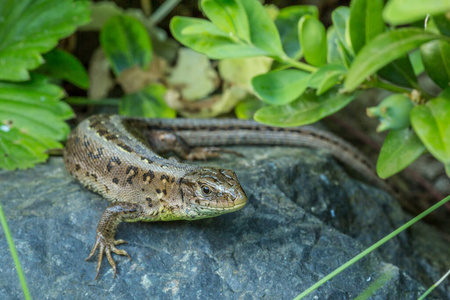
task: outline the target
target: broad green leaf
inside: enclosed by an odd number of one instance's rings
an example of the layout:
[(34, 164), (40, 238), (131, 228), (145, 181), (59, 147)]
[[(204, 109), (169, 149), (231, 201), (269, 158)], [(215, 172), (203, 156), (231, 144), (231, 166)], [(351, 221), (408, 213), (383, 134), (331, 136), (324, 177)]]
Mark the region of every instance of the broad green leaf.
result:
[(132, 17), (122, 15), (118, 15), (108, 20), (103, 27), (100, 33), (100, 43), (111, 65), (112, 69), (116, 75), (120, 75), (125, 70), (129, 69), (134, 66), (139, 66), (146, 69), (152, 59), (152, 45), (146, 28), (136, 19)]
[(47, 150), (52, 149), (59, 149), (63, 148), (62, 144), (58, 143), (54, 139), (46, 137), (36, 137), (31, 134), (19, 129), (13, 125), (8, 125), (4, 124), (0, 126), (0, 168), (8, 170), (32, 168), (36, 164), (45, 161), (48, 157)]
[[(214, 59), (219, 59), (254, 56), (270, 56), (279, 59), (283, 59), (287, 56), (283, 51), (281, 41), (276, 26), (262, 5), (256, 0), (246, 0), (241, 2), (247, 16), (250, 36), (250, 43), (243, 40), (238, 40), (234, 37), (230, 37), (229, 32), (225, 32), (214, 24), (208, 21), (193, 18), (177, 17), (172, 18), (170, 26), (171, 31), (174, 37), (183, 44)], [(220, 26), (224, 27), (224, 21), (220, 21)], [(216, 22), (218, 17), (215, 17)]]
[(352, 0), (350, 8), (349, 29), (350, 38), (353, 50), (356, 54), (365, 44), (384, 31), (385, 25), (382, 19), (383, 0)]
[(280, 10), (275, 21), (278, 31), (280, 35), (283, 48), (287, 55), (292, 58), (297, 59), (301, 59), (301, 47), (298, 40), (298, 23), (301, 18), (305, 15), (310, 15), (314, 17), (314, 18), (318, 18), (318, 10), (317, 6), (307, 5), (297, 5), (295, 6), (289, 6)]
[(435, 26), (440, 33), (446, 36), (450, 36), (450, 15), (448, 18), (446, 14), (441, 14), (439, 15), (435, 15), (431, 18)]
[(368, 77), (386, 65), (408, 53), (408, 52), (421, 45), (432, 40), (440, 38), (440, 36), (420, 29), (412, 28), (404, 28), (383, 33), (378, 36), (363, 47), (356, 57), (347, 75), (344, 85), (347, 91), (352, 91), (358, 87)]
[(383, 17), (385, 21), (393, 25), (398, 25), (410, 23), (424, 19), (428, 14), (433, 15), (445, 13), (450, 10), (450, 1), (446, 0), (389, 0), (383, 12)]
[(31, 167), (35, 163), (44, 161), (48, 156), (45, 151), (52, 148), (61, 148), (62, 146), (58, 141), (65, 139), (70, 130), (69, 126), (63, 121), (73, 117), (73, 112), (69, 105), (58, 100), (64, 96), (64, 91), (59, 87), (49, 83), (44, 77), (36, 76), (32, 76), (32, 80), (28, 82), (22, 83), (0, 82), (0, 168), (5, 168), (10, 169)]
[(201, 6), (204, 12), (214, 25), (226, 33), (232, 38), (243, 40), (248, 43), (250, 42), (250, 37), (249, 26), (246, 13), (240, 1), (232, 0), (201, 0)]
[(404, 169), (426, 151), (425, 147), (412, 129), (408, 128), (397, 130), (391, 130), (384, 141), (377, 163), (377, 175), (384, 179), (393, 175)]
[(442, 40), (436, 40), (425, 44), (420, 47), (421, 56), (426, 71), (429, 77), (439, 86), (443, 89), (450, 86), (450, 43)]
[(316, 88), (316, 95), (320, 95), (324, 93), (337, 84), (341, 81), (343, 76), (347, 70), (344, 66), (337, 64), (329, 64), (320, 68), (314, 73), (311, 76), (308, 85), (309, 87)]
[(270, 53), (253, 45), (249, 45), (242, 43), (237, 44), (222, 31), (209, 21), (192, 18), (175, 16), (171, 20), (170, 27), (172, 35), (181, 43), (186, 46), (191, 48), (196, 51), (204, 54), (213, 59), (219, 59), (254, 56), (270, 56)]
[(154, 84), (148, 86), (136, 93), (125, 96), (119, 104), (119, 113), (123, 115), (132, 116), (152, 118), (174, 118), (176, 115), (176, 111), (168, 107), (164, 101), (164, 95), (167, 89), (162, 85), (158, 84)]
[(237, 118), (242, 119), (253, 119), (253, 117), (257, 110), (258, 110), (263, 107), (267, 106), (267, 104), (266, 104), (260, 100), (254, 97), (248, 97), (240, 102), (235, 106), (235, 110), (234, 110), (237, 117)]
[(254, 117), (257, 122), (263, 123), (268, 125), (286, 127), (300, 126), (310, 124), (336, 112), (351, 102), (355, 97), (355, 95), (338, 93), (338, 88), (335, 88), (320, 96), (316, 95), (313, 90), (307, 90), (303, 95), (293, 102), (286, 105), (272, 106), (264, 107), (257, 111)]
[(89, 1), (58, 0), (60, 1), (40, 0), (24, 0), (16, 1), (10, 0), (0, 1), (0, 80), (21, 81), (28, 80), (30, 77), (28, 71), (36, 68), (45, 61), (40, 54), (48, 51), (56, 46), (59, 39), (68, 36), (74, 32), (77, 26), (87, 23), (89, 20)]
[(74, 56), (67, 52), (56, 48), (49, 52), (44, 55), (45, 64), (41, 66), (38, 70), (39, 72), (44, 74), (49, 77), (66, 80), (79, 87), (85, 89), (89, 88), (89, 78), (85, 69), (81, 62)]
[(310, 74), (299, 70), (293, 70), (290, 69), (286, 70), (273, 71), (262, 75), (257, 76), (252, 79), (252, 85), (257, 95), (265, 102), (269, 104), (274, 104), (278, 105), (287, 104), (293, 101), (301, 95), (306, 89)]
[(274, 57), (282, 58), (286, 55), (283, 50), (280, 37), (277, 29), (274, 23), (260, 2), (256, 0), (244, 0), (246, 1), (241, 1), (246, 12), (249, 24), (251, 41), (253, 45), (269, 53)]
[(349, 31), (348, 29), (348, 25), (350, 14), (350, 10), (348, 7), (344, 7), (340, 6), (332, 12), (332, 21), (335, 28), (340, 41), (344, 47), (348, 55), (355, 56), (352, 48), (350, 39), (348, 35)]
[(417, 86), (417, 78), (415, 72), (411, 63), (408, 56), (404, 56), (390, 63), (378, 71), (378, 75), (384, 79), (401, 86), (413, 87)]
[(312, 65), (316, 66), (320, 66), (325, 64), (327, 60), (327, 46), (326, 31), (324, 25), (317, 19), (309, 15), (305, 15), (300, 21), (298, 25), (299, 35), (299, 40), (303, 50), (304, 56), (306, 61)]
[(431, 154), (445, 165), (447, 174), (450, 177), (450, 99), (446, 98), (436, 98), (429, 101), (424, 105), (421, 105), (414, 107), (411, 113), (411, 123), (415, 131), (419, 137)]

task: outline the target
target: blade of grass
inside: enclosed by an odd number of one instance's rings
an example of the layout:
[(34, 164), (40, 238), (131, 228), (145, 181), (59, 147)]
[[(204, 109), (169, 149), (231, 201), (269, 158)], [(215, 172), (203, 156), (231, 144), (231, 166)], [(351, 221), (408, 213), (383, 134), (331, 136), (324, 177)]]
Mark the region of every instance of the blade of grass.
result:
[(379, 277), (376, 281), (375, 281), (367, 288), (354, 299), (356, 300), (362, 300), (369, 299), (376, 291), (382, 287), (388, 282), (389, 282), (396, 273), (395, 267), (391, 265), (387, 265), (384, 269), (383, 275), (382, 273)]
[(8, 227), (5, 215), (4, 215), (1, 203), (0, 204), (0, 222), (2, 227), (5, 234), (6, 239), (9, 246), (10, 252), (16, 267), (16, 270), (18, 274), (24, 295), (25, 299), (31, 299), (31, 296), (29, 292), (25, 277), (22, 270), (17, 252), (16, 251), (14, 243), (12, 239), (11, 234)]
[(450, 270), (443, 276), (427, 290), (422, 296), (417, 299), (419, 300), (423, 300), (429, 294), (443, 281), (450, 275)]
[(443, 205), (450, 200), (450, 195), (445, 198), (411, 220), (377, 242), (344, 264), (339, 267), (329, 274), (322, 279), (317, 282), (299, 295), (293, 299), (298, 300), (302, 299), (309, 294), (341, 272), (367, 255), (394, 237), (414, 224)]

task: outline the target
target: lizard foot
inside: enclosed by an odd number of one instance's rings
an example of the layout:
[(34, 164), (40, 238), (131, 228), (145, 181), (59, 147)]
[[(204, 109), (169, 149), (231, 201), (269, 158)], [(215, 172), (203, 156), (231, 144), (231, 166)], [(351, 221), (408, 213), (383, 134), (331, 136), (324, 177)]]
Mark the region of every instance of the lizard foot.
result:
[(96, 280), (99, 274), (104, 254), (106, 254), (107, 259), (111, 266), (114, 271), (114, 279), (117, 271), (116, 265), (112, 257), (111, 252), (114, 252), (115, 254), (127, 256), (131, 260), (130, 255), (124, 250), (120, 250), (115, 247), (117, 245), (127, 243), (126, 241), (121, 239), (119, 240), (114, 240), (114, 238), (105, 238), (101, 233), (97, 233), (97, 237), (96, 242), (88, 257), (87, 256), (86, 261), (90, 259), (95, 253), (98, 247), (99, 251), (97, 266), (97, 271), (96, 276), (94, 280)]

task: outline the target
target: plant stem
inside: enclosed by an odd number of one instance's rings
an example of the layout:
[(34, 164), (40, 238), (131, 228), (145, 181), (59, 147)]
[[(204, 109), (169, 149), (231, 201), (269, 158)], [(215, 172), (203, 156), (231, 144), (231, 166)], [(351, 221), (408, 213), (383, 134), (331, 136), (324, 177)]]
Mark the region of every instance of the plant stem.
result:
[[(383, 89), (396, 93), (404, 93), (409, 94), (411, 93), (411, 89), (403, 88), (386, 82), (382, 81), (377, 78), (373, 83), (372, 87), (380, 88)], [(423, 90), (420, 86), (416, 85), (415, 84), (414, 89), (420, 92), (421, 96), (428, 100), (434, 98), (436, 97), (432, 95)]]
[(418, 300), (422, 300), (426, 298), (426, 296), (432, 292), (436, 287), (450, 275), (450, 270), (442, 277), (428, 289), (422, 296), (418, 298)]
[(316, 71), (318, 68), (302, 62), (298, 61), (295, 60), (289, 57), (285, 57), (282, 62), (289, 64), (293, 67), (297, 68), (298, 69), (304, 70), (312, 73)]
[(118, 106), (120, 101), (120, 99), (112, 98), (108, 99), (96, 100), (89, 99), (81, 97), (71, 97), (64, 99), (65, 102), (72, 105), (92, 105), (113, 106)]
[(373, 251), (394, 237), (414, 224), (443, 205), (450, 200), (450, 195), (445, 198), (425, 211), (397, 229), (377, 242), (344, 264), (339, 267), (329, 274), (322, 279), (317, 282), (295, 298), (293, 299), (298, 300), (302, 299), (332, 278)]
[(409, 89), (400, 87), (377, 79), (373, 82), (373, 87), (379, 88), (396, 93), (410, 94), (411, 90)]
[(6, 239), (14, 262), (19, 279), (21, 284), (25, 299), (31, 299), (31, 297), (26, 281), (25, 277), (22, 270), (17, 252), (12, 238), (9, 229), (2, 207), (0, 202), (0, 223), (2, 227), (5, 234)]
[(181, 2), (181, 0), (166, 0), (168, 1), (164, 1), (162, 5), (152, 14), (151, 19), (153, 25), (157, 24), (168, 15), (173, 8)]

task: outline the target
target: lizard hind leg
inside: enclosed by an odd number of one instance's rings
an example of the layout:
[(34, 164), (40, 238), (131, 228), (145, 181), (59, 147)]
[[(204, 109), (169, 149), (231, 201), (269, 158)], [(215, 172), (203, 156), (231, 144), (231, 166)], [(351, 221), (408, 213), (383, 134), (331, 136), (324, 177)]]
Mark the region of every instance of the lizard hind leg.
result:
[(240, 157), (244, 157), (241, 153), (231, 150), (218, 147), (196, 147), (191, 149), (189, 153), (188, 153), (182, 158), (189, 160), (203, 160), (205, 161), (212, 158), (221, 158), (221, 153), (226, 153), (235, 155)]
[(222, 153), (227, 153), (243, 157), (241, 153), (231, 150), (218, 147), (210, 147), (212, 146), (200, 147), (191, 146), (185, 140), (174, 132), (170, 132), (159, 130), (153, 130), (146, 133), (145, 138), (146, 142), (150, 145), (151, 149), (161, 155), (174, 154), (181, 159), (194, 161), (195, 160), (201, 160), (206, 161), (215, 158), (220, 158)]
[(126, 256), (131, 260), (130, 255), (124, 250), (118, 249), (114, 246), (126, 243), (126, 241), (121, 239), (115, 241), (114, 237), (118, 224), (124, 221), (132, 221), (142, 216), (142, 211), (140, 205), (124, 202), (115, 202), (108, 206), (102, 215), (97, 227), (96, 241), (95, 244), (86, 260), (88, 260), (93, 257), (98, 248), (99, 251), (97, 265), (97, 271), (95, 279), (98, 277), (104, 255), (105, 255), (114, 272), (114, 277), (116, 276), (117, 270), (116, 265), (112, 257), (111, 252), (120, 255)]

